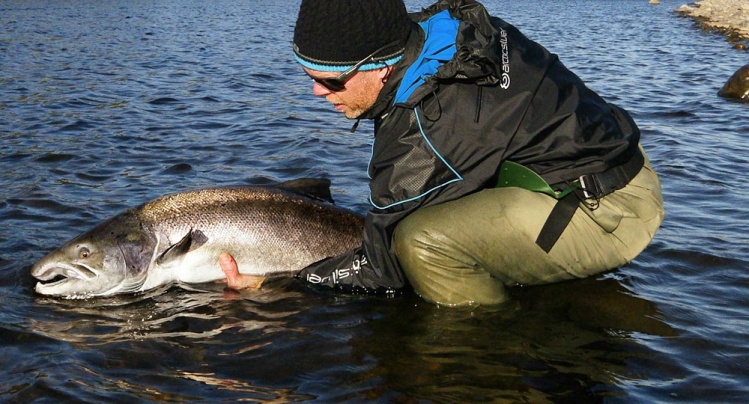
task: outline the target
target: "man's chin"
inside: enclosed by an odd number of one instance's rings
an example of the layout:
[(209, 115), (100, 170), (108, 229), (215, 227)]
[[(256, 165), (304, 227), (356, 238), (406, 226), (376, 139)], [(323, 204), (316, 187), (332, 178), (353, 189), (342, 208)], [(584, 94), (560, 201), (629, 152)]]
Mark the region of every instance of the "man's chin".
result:
[(347, 109), (341, 111), (347, 119), (357, 119), (363, 113), (360, 111), (355, 111)]
[(346, 118), (351, 119), (355, 119), (359, 118), (360, 115), (362, 115), (363, 111), (356, 109), (352, 109), (347, 106), (344, 104), (333, 104), (335, 109), (339, 112), (341, 112)]

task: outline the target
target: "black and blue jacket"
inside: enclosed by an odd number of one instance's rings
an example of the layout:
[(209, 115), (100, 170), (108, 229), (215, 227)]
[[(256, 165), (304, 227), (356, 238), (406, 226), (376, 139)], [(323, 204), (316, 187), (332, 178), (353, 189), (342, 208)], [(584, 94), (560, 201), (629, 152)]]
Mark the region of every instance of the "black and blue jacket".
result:
[(374, 106), (360, 118), (375, 120), (375, 135), (369, 167), (371, 209), (367, 214), (362, 247), (343, 256), (326, 259), (302, 270), (297, 276), (309, 282), (353, 292), (393, 292), (409, 285), (393, 251), (392, 237), (398, 222), (417, 209), (457, 199), (495, 185), (499, 167), (503, 161), (510, 160), (532, 169), (551, 184), (576, 179), (581, 175), (601, 172), (628, 161), (637, 152), (640, 132), (626, 111), (604, 101), (563, 65), (558, 58), (501, 19), (489, 16), (482, 5), (471, 0), (441, 0), (432, 6), (411, 16), (414, 22), (403, 59), (396, 66)]

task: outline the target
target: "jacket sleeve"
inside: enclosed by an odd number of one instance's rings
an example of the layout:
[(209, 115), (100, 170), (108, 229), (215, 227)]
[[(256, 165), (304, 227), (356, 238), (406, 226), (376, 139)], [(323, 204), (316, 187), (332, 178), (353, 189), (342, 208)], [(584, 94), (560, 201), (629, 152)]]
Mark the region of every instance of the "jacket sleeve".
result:
[(362, 246), (337, 257), (330, 257), (314, 263), (301, 270), (296, 276), (309, 284), (318, 286), (327, 287), (349, 293), (394, 294), (408, 284), (395, 255), (391, 250), (391, 234), (400, 219), (403, 215), (380, 214), (369, 212), (365, 221), (364, 241)]

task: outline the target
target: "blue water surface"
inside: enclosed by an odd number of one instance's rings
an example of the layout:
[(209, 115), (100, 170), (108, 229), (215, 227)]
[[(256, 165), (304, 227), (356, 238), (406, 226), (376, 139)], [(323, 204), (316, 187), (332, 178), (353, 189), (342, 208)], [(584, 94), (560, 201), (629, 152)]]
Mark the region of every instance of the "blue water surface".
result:
[[(514, 290), (512, 301), (499, 307), (444, 308), (408, 295), (394, 299), (316, 293), (287, 278), (268, 283), (259, 291), (230, 292), (218, 284), (204, 285), (199, 292), (170, 287), (141, 295), (82, 301), (51, 300), (35, 294), (28, 268), (46, 252), (122, 210), (170, 192), (217, 185), (260, 184), (303, 177), (330, 177), (336, 203), (363, 213), (368, 207), (366, 170), (373, 128), (366, 121), (351, 135), (349, 121), (311, 93), (312, 84), (293, 59), (291, 41), (299, 0), (143, 1), (88, 0), (6, 1), (0, 2), (0, 364), (0, 402), (252, 401), (507, 402), (743, 402), (749, 394), (749, 216), (749, 192), (744, 182), (749, 156), (749, 106), (716, 97), (717, 91), (736, 69), (749, 62), (749, 53), (735, 49), (718, 34), (704, 32), (672, 11), (684, 1), (664, 0), (653, 6), (645, 0), (486, 0), (487, 8), (547, 47), (609, 101), (628, 109), (643, 130), (642, 142), (662, 180), (668, 217), (653, 242), (633, 263), (597, 278)], [(426, 1), (406, 0), (409, 10), (430, 4)]]

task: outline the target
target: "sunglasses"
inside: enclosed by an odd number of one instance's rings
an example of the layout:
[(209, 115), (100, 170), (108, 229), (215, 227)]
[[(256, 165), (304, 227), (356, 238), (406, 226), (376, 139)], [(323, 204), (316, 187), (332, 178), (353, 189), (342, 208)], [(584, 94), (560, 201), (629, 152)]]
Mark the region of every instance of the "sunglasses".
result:
[(378, 49), (336, 77), (324, 78), (319, 78), (311, 77), (314, 81), (320, 84), (327, 89), (334, 92), (344, 91), (346, 82), (352, 76), (364, 65), (372, 60), (376, 55), (384, 50), (397, 45), (396, 41)]

